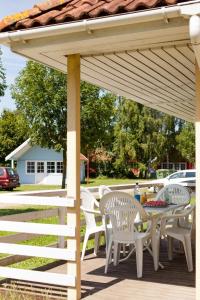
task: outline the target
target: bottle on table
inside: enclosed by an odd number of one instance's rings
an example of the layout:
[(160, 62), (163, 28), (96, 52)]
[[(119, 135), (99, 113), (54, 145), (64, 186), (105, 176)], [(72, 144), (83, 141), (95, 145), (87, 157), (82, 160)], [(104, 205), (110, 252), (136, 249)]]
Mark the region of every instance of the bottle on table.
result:
[(139, 185), (137, 182), (134, 188), (134, 197), (139, 203), (140, 201), (140, 196), (141, 198), (140, 192)]
[(141, 197), (141, 202), (140, 200), (141, 204), (145, 204), (146, 201), (147, 203), (147, 196), (146, 192), (144, 192)]

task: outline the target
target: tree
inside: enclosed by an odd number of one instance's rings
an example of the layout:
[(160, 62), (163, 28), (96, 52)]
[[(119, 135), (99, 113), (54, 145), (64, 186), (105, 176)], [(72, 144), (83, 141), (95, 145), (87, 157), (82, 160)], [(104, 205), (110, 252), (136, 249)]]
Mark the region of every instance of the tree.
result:
[[(62, 187), (65, 188), (66, 164), (66, 146), (67, 98), (67, 92), (66, 88), (67, 80), (66, 75), (35, 62), (29, 61), (16, 80), (15, 84), (12, 88), (12, 95), (16, 102), (17, 107), (22, 111), (27, 120), (30, 125), (30, 136), (32, 143), (43, 147), (52, 148), (59, 151), (63, 149), (63, 172)], [(111, 130), (109, 126), (112, 122), (110, 115), (114, 101), (113, 95), (110, 100), (109, 93), (104, 92), (99, 88), (87, 83), (81, 82), (81, 108), (82, 150), (86, 153), (91, 153), (94, 148), (98, 145), (110, 144)]]
[(28, 131), (29, 129), (25, 119), (24, 118), (22, 114), (18, 111), (14, 111), (4, 110), (0, 118), (0, 162), (3, 163), (5, 162), (5, 157), (11, 152), (28, 138)]
[(42, 147), (52, 148), (58, 151), (63, 150), (63, 172), (62, 187), (65, 188), (66, 170), (66, 115), (67, 111), (66, 106), (67, 102), (66, 95), (66, 75), (42, 65), (32, 61), (29, 61), (16, 79), (15, 83), (12, 87), (12, 95), (16, 102), (17, 108), (22, 111), (30, 127), (30, 135), (31, 143), (39, 145)]
[(3, 66), (2, 67), (1, 57), (2, 53), (0, 48), (0, 97), (3, 96), (4, 96), (4, 92), (6, 88), (5, 73)]
[(184, 158), (189, 162), (194, 163), (195, 161), (195, 130), (194, 125), (193, 123), (185, 122), (185, 123), (180, 133), (176, 138), (177, 142), (177, 148), (180, 152), (183, 158)]
[(114, 122), (113, 122), (115, 106), (116, 97), (108, 92), (104, 91), (98, 87), (85, 82), (81, 82), (81, 149), (88, 157), (93, 154), (96, 148), (100, 148), (109, 151), (112, 149), (113, 134)]
[(115, 159), (114, 166), (118, 173), (127, 176), (134, 165), (147, 172), (148, 170), (149, 162), (156, 157), (156, 165), (171, 154), (174, 155), (176, 148), (176, 136), (180, 131), (182, 127), (183, 121), (174, 117), (165, 114), (156, 110), (144, 106), (127, 99), (121, 98), (117, 104), (116, 121), (114, 129), (114, 142), (113, 151), (115, 155)]

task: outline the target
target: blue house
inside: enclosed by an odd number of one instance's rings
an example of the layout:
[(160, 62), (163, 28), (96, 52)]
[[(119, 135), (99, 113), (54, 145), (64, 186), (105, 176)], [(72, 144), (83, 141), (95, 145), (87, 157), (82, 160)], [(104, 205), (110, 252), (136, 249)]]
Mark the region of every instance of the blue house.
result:
[[(22, 144), (9, 154), (5, 159), (12, 161), (12, 166), (16, 160), (17, 164), (17, 171), (19, 175), (21, 184), (50, 184), (61, 185), (62, 179), (63, 166), (62, 157), (62, 151), (58, 152), (52, 149), (44, 148), (37, 146), (32, 146), (29, 139)], [(81, 182), (85, 182), (85, 165), (88, 159), (82, 154), (80, 154), (80, 164)]]

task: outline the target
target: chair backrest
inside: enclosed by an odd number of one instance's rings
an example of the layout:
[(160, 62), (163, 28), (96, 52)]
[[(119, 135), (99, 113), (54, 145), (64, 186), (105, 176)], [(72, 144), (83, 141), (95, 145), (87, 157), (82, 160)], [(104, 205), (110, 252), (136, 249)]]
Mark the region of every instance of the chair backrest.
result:
[(189, 229), (191, 232), (192, 230), (192, 229), (194, 221), (194, 215), (195, 205), (191, 205), (190, 207), (190, 205), (186, 207), (181, 211), (177, 212), (178, 214), (183, 215), (179, 218), (178, 223), (178, 225), (181, 227)]
[(148, 220), (148, 216), (141, 204), (136, 200), (129, 194), (124, 192), (118, 191), (113, 191), (104, 195), (100, 200), (99, 208), (102, 215), (110, 214), (110, 210), (119, 205), (122, 206), (131, 205), (131, 207), (137, 208), (138, 214), (139, 212), (140, 218), (144, 221)]
[(111, 192), (112, 191), (108, 186), (104, 185), (100, 185), (99, 188), (99, 194), (100, 200), (103, 196), (104, 195), (107, 193)]
[(104, 195), (100, 201), (100, 207), (99, 205), (100, 210), (103, 215), (108, 215), (110, 218), (112, 226), (113, 238), (115, 240), (123, 241), (127, 242), (133, 240), (133, 236), (136, 229), (135, 226), (135, 220), (139, 210), (138, 202), (134, 200), (132, 196), (129, 194), (122, 192), (114, 191), (116, 192), (111, 192)]
[(177, 184), (169, 184), (161, 189), (158, 193), (156, 197), (156, 200), (164, 200), (170, 204), (170, 203), (177, 204), (187, 204), (190, 202), (191, 196), (187, 188), (181, 185)]
[(89, 228), (97, 226), (96, 225), (95, 216), (93, 213), (85, 211), (84, 209), (89, 210), (94, 210), (96, 205), (97, 208), (99, 205), (99, 204), (96, 199), (93, 195), (88, 189), (84, 188), (81, 187), (80, 192), (81, 204), (85, 218), (86, 222), (86, 226)]

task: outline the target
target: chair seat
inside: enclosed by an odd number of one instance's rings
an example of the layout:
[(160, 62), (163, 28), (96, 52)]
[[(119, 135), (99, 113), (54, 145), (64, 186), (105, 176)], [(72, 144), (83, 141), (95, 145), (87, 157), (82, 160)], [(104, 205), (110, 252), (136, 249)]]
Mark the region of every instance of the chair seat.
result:
[(99, 225), (101, 226), (97, 226), (87, 229), (88, 233), (91, 234), (99, 232), (105, 231), (105, 226), (103, 225)]
[(136, 240), (141, 239), (145, 239), (149, 238), (151, 234), (148, 232), (149, 233), (141, 232), (136, 232), (135, 231), (134, 236), (130, 235), (130, 233), (122, 232), (120, 234), (119, 232), (117, 236), (113, 236), (113, 240), (120, 243), (130, 243), (130, 244), (135, 242)]
[(175, 236), (174, 237), (178, 235), (185, 235), (190, 234), (190, 230), (186, 228), (178, 227), (170, 227), (172, 228), (167, 228), (165, 231), (166, 234), (171, 236)]

